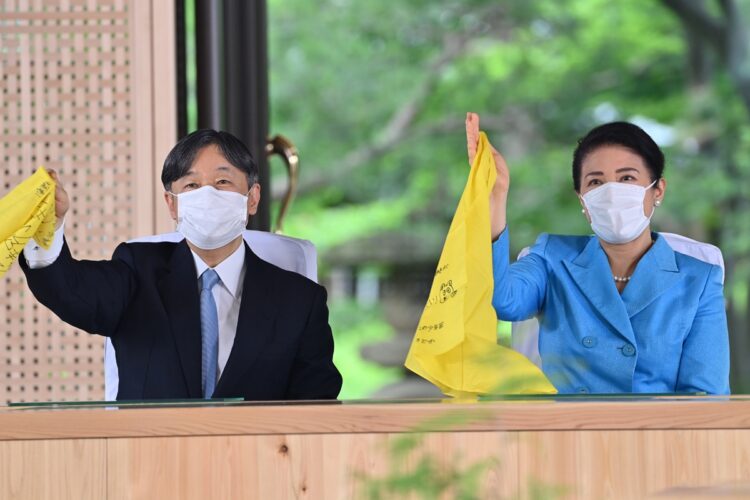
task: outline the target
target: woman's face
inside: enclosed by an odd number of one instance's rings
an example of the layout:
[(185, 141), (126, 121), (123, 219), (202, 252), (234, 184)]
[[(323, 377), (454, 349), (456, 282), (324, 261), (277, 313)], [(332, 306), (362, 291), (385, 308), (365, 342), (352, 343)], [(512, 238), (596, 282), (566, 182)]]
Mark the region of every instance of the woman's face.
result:
[[(579, 198), (588, 192), (608, 182), (620, 182), (638, 185), (645, 187), (653, 182), (650, 171), (641, 157), (629, 149), (614, 145), (600, 146), (588, 154), (584, 159), (581, 165), (581, 173)], [(644, 214), (652, 213), (656, 200), (663, 200), (666, 184), (664, 179), (660, 179), (652, 188), (647, 190), (644, 200)]]

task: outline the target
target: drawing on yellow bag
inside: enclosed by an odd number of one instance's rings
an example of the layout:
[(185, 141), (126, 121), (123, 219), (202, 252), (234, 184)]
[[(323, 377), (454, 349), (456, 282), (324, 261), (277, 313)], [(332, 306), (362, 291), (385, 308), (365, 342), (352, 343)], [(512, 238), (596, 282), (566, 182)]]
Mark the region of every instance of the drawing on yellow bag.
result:
[(432, 286), (405, 363), (406, 367), (434, 384), (445, 394), (458, 397), (473, 397), (484, 394), (513, 393), (557, 393), (555, 389), (540, 369), (520, 353), (496, 343), (497, 318), (491, 302), (493, 290), (489, 203), (489, 196), (496, 179), (495, 165), (486, 134), (481, 133), (477, 151), (467, 183), (450, 226), (438, 264)]
[(4, 275), (19, 256), (28, 242), (32, 238), (41, 246), (46, 249), (50, 247), (54, 233), (56, 220), (55, 211), (55, 182), (43, 167), (39, 167), (34, 174), (22, 182), (6, 195), (0, 199), (0, 278)]

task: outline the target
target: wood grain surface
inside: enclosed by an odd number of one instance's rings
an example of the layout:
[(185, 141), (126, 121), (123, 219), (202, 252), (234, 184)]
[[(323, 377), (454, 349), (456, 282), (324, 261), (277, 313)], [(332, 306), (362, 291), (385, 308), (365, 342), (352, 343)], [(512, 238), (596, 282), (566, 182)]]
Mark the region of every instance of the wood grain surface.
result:
[[(612, 401), (499, 401), (463, 404), (434, 402), (276, 405), (238, 404), (225, 407), (178, 407), (55, 409), (2, 408), (0, 414), (0, 498), (97, 498), (120, 499), (167, 498), (365, 498), (371, 486), (413, 474), (409, 484), (425, 488), (447, 481), (440, 498), (454, 498), (458, 492), (458, 476), (478, 466), (477, 481), (472, 493), (480, 498), (743, 498), (750, 489), (750, 435), (748, 397), (717, 398), (696, 397)], [(432, 464), (429, 475), (416, 474), (425, 463)], [(407, 450), (402, 456), (392, 451), (399, 448)]]
[(750, 429), (750, 397), (735, 396), (730, 398), (702, 397), (671, 398), (642, 401), (503, 401), (474, 403), (430, 402), (280, 405), (242, 404), (225, 406), (138, 408), (95, 407), (70, 409), (0, 408), (0, 439), (32, 439), (220, 435), (308, 434), (325, 433), (376, 433), (405, 432), (429, 425), (430, 430), (493, 431), (672, 429)]

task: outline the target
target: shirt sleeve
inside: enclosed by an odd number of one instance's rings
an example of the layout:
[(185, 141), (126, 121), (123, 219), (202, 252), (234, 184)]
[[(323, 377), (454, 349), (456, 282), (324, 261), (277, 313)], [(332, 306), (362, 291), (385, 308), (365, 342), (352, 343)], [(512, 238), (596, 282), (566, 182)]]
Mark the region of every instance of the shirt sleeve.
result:
[(535, 315), (542, 309), (546, 291), (548, 276), (544, 253), (548, 238), (547, 234), (540, 235), (530, 252), (511, 265), (509, 255), (509, 237), (507, 227), (492, 245), (493, 271), (494, 286), (492, 302), (497, 314), (498, 318), (504, 321), (519, 321), (527, 319)]
[(730, 364), (728, 330), (722, 280), (722, 269), (714, 265), (711, 269), (691, 328), (683, 343), (683, 347), (676, 387), (676, 392), (705, 392), (711, 394), (729, 394), (729, 368)]
[(336, 399), (342, 387), (342, 378), (340, 373), (333, 362), (334, 345), (332, 332), (328, 320), (327, 293), (323, 287), (316, 285), (317, 289), (312, 304), (311, 310), (305, 330), (301, 337), (285, 399), (295, 400), (308, 399)]
[(117, 326), (128, 307), (137, 288), (134, 257), (131, 247), (127, 243), (120, 244), (114, 252), (112, 260), (74, 260), (67, 245), (64, 240), (62, 248), (56, 259), (48, 265), (35, 269), (31, 269), (24, 258), (19, 261), (20, 266), (26, 277), (27, 285), (38, 301), (50, 309), (61, 319), (67, 323), (88, 332), (109, 336), (117, 333)]
[(29, 240), (23, 251), (24, 257), (30, 269), (38, 269), (46, 267), (54, 263), (60, 255), (63, 246), (64, 238), (64, 228), (65, 222), (63, 221), (59, 228), (55, 230), (51, 245), (49, 249), (45, 249), (38, 244), (34, 239)]

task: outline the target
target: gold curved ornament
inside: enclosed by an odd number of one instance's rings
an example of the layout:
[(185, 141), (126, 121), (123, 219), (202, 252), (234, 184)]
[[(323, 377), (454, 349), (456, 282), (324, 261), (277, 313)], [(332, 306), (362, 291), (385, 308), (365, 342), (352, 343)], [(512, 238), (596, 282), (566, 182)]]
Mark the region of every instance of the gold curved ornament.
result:
[(288, 179), (288, 183), (286, 192), (283, 197), (274, 226), (273, 232), (277, 234), (282, 234), (284, 219), (294, 197), (297, 189), (299, 172), (299, 157), (297, 149), (291, 141), (282, 135), (275, 135), (274, 137), (267, 139), (265, 150), (267, 156), (278, 155), (282, 160), (286, 167)]

